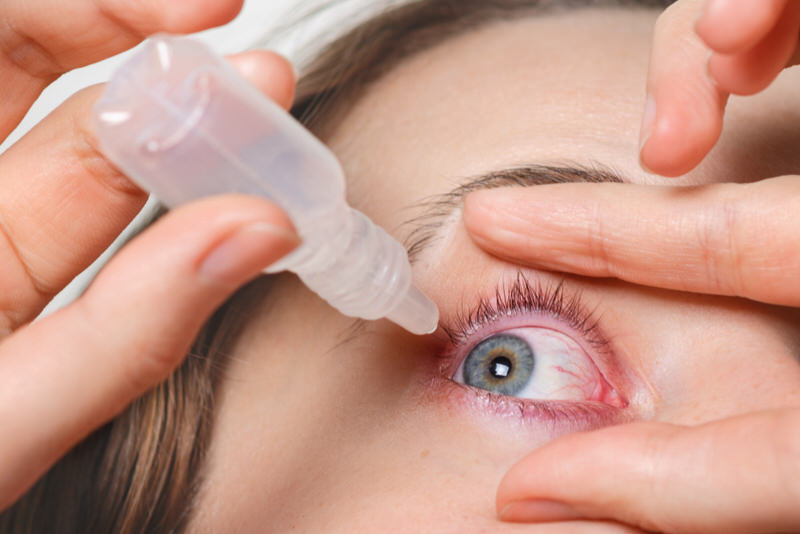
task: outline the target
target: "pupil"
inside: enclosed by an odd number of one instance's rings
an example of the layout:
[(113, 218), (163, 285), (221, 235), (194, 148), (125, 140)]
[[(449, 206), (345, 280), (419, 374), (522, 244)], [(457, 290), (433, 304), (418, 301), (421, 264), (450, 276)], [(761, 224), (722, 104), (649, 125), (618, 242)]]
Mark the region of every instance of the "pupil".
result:
[(490, 371), (491, 375), (495, 378), (507, 378), (510, 373), (512, 365), (511, 361), (506, 357), (500, 356), (493, 359), (490, 364)]

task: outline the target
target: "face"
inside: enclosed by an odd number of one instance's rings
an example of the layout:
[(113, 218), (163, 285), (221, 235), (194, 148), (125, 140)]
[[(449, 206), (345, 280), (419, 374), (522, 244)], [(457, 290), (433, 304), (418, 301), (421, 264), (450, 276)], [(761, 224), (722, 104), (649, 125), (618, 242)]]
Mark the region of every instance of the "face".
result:
[[(201, 532), (562, 532), (552, 525), (537, 529), (495, 521), (494, 490), (505, 471), (523, 455), (562, 434), (641, 418), (689, 425), (752, 410), (795, 404), (800, 400), (797, 313), (735, 299), (704, 297), (518, 268), (482, 253), (467, 238), (457, 208), (434, 220), (436, 230), (414, 260), (415, 281), (439, 306), (445, 331), (417, 338), (384, 321), (355, 325), (309, 292), (292, 275), (282, 275), (239, 343), (226, 371), (204, 485), (192, 529)], [(418, 204), (479, 176), (529, 166), (606, 168), (637, 184), (667, 181), (644, 173), (637, 164), (637, 139), (651, 31), (656, 12), (606, 9), (577, 11), (498, 24), (468, 33), (409, 59), (370, 88), (326, 140), (345, 165), (351, 203), (402, 240), (421, 234), (405, 221), (425, 212)], [(677, 182), (704, 183), (770, 176), (798, 166), (790, 125), (798, 123), (797, 80), (789, 80), (747, 102), (734, 101), (721, 145), (701, 168)], [(586, 532), (614, 532), (618, 527), (581, 523)]]

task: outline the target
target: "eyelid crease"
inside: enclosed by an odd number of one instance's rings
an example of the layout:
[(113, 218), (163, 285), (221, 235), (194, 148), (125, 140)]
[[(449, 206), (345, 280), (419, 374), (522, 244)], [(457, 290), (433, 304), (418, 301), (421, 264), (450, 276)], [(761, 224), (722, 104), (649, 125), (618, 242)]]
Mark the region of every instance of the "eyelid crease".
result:
[(402, 223), (400, 227), (410, 227), (404, 241), (411, 263), (415, 261), (423, 251), (440, 237), (440, 231), (454, 211), (460, 208), (465, 197), (473, 191), (505, 187), (529, 187), (539, 185), (582, 182), (587, 183), (622, 183), (631, 181), (623, 179), (621, 173), (597, 163), (591, 165), (569, 164), (557, 166), (535, 164), (518, 166), (468, 178), (455, 188), (445, 193), (431, 196), (408, 208), (413, 211), (420, 210), (420, 214)]

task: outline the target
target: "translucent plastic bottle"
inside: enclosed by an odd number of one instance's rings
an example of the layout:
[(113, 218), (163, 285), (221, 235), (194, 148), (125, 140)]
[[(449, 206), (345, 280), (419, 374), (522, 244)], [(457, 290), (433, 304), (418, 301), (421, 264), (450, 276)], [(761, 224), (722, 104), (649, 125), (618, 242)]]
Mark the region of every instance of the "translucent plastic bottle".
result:
[(364, 215), (348, 206), (345, 200), (345, 183), (340, 164), (326, 147), (282, 109), (247, 83), (226, 61), (212, 53), (204, 44), (185, 38), (159, 36), (146, 42), (115, 74), (94, 110), (95, 128), (102, 152), (134, 181), (157, 196), (169, 208), (201, 197), (226, 193), (258, 194), (276, 202), (288, 213), (304, 243), (269, 271), (290, 270), (298, 274), (306, 285), (345, 315), (370, 319), (386, 317), (414, 334), (432, 333), (438, 324), (438, 311), (434, 303), (412, 285), (410, 264), (404, 247)]

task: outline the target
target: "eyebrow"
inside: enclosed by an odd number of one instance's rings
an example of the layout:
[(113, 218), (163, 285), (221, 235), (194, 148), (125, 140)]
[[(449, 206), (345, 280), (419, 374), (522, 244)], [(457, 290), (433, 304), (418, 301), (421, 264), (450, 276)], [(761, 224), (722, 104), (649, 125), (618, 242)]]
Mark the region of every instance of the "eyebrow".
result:
[(628, 182), (617, 171), (598, 165), (587, 166), (577, 165), (555, 166), (533, 164), (518, 166), (471, 177), (463, 181), (455, 188), (445, 193), (426, 198), (409, 208), (420, 213), (400, 225), (410, 228), (404, 241), (411, 262), (413, 263), (425, 249), (432, 245), (440, 236), (440, 231), (456, 211), (461, 208), (465, 196), (474, 191), (505, 187), (529, 187), (538, 185), (568, 183), (621, 183)]

